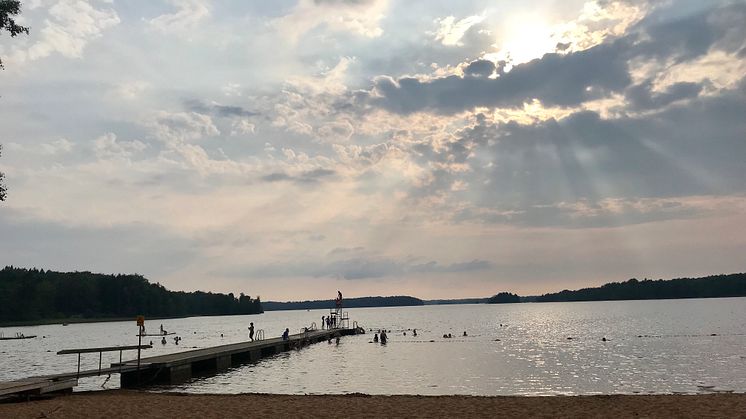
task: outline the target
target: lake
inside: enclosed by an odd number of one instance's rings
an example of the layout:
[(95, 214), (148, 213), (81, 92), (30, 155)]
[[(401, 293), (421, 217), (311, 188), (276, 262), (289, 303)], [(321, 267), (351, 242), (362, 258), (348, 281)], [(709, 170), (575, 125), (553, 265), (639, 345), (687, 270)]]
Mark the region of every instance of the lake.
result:
[[(158, 388), (153, 390), (201, 393), (233, 393), (338, 394), (342, 393), (395, 394), (546, 395), (735, 392), (746, 392), (746, 298), (485, 305), (462, 305), (347, 309), (351, 318), (367, 330), (390, 329), (388, 345), (372, 344), (373, 333), (342, 338), (340, 345), (321, 343), (279, 354), (252, 364), (246, 364), (212, 377), (195, 378), (188, 384)], [(55, 355), (60, 349), (137, 344), (137, 327), (134, 321), (0, 328), (7, 337), (19, 331), (39, 338), (16, 341), (0, 341), (0, 381), (42, 374), (76, 371), (77, 355)], [(157, 333), (160, 325), (184, 338), (177, 347), (171, 339), (165, 346), (153, 337), (154, 348), (144, 351), (143, 357), (246, 340), (249, 321), (267, 337), (279, 336), (287, 326), (294, 333), (314, 322), (319, 324), (326, 310), (276, 311), (259, 315), (207, 317), (145, 321), (148, 332)], [(119, 377), (115, 374), (108, 381), (104, 376), (82, 379), (78, 391), (118, 387)], [(98, 367), (98, 354), (83, 355), (83, 369)], [(118, 360), (118, 353), (104, 354), (104, 366)], [(443, 339), (443, 333), (452, 333), (453, 339)], [(415, 338), (410, 329), (418, 329)]]

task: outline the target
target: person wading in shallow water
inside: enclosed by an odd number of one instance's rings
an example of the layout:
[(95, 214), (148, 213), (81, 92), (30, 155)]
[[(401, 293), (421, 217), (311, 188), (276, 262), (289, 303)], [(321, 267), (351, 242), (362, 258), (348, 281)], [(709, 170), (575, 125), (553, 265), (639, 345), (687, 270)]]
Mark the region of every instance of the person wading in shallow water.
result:
[(249, 338), (253, 343), (254, 339), (253, 337), (254, 335), (254, 327), (253, 322), (251, 322), (249, 328), (248, 326), (249, 334)]

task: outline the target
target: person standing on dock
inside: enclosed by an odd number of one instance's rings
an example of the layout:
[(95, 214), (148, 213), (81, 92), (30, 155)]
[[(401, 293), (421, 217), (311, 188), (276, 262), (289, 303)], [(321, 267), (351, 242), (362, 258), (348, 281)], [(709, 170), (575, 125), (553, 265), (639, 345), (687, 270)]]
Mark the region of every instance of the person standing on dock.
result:
[(338, 290), (338, 294), (336, 299), (335, 301), (337, 309), (342, 307), (342, 295), (341, 291)]
[(322, 315), (321, 320), (322, 330), (325, 329), (325, 316)]
[(286, 328), (282, 335), (282, 339), (285, 341), (289, 339), (289, 328)]
[(253, 322), (250, 322), (250, 326), (248, 327), (249, 333), (249, 338), (253, 343), (254, 339), (254, 326)]

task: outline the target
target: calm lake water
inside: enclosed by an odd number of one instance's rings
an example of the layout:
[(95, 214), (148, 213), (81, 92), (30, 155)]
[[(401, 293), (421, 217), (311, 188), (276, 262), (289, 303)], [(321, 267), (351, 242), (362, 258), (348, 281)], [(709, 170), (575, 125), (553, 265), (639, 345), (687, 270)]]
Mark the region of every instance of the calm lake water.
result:
[[(387, 346), (371, 343), (373, 333), (342, 338), (340, 345), (321, 343), (277, 355), (209, 377), (197, 378), (184, 385), (154, 390), (205, 393), (237, 393), (338, 394), (342, 393), (397, 394), (546, 395), (571, 394), (746, 392), (746, 298), (682, 300), (438, 306), (348, 309), (351, 318), (367, 329), (390, 329)], [(5, 328), (0, 329), (7, 336), (19, 331), (40, 337), (21, 341), (0, 341), (0, 381), (42, 374), (75, 371), (76, 355), (55, 355), (60, 349), (137, 344), (137, 326), (132, 321)], [(171, 340), (164, 346), (154, 337), (154, 348), (143, 352), (145, 356), (243, 341), (250, 321), (268, 337), (279, 336), (286, 326), (295, 334), (304, 326), (320, 321), (326, 310), (268, 312), (262, 315), (210, 317), (145, 321), (149, 331), (157, 332), (160, 324), (184, 338), (178, 347)], [(104, 376), (81, 380), (80, 391), (119, 387), (119, 376), (113, 375), (107, 382)], [(83, 355), (83, 368), (97, 368), (98, 354)], [(104, 355), (104, 366), (118, 360), (118, 354)], [(453, 339), (442, 339), (443, 333), (452, 333)], [(417, 328), (417, 338), (409, 330)]]

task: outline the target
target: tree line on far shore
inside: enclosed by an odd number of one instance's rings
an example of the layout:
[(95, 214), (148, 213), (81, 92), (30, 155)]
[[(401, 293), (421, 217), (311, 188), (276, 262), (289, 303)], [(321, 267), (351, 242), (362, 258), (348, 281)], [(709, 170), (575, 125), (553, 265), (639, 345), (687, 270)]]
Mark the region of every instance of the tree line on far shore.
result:
[[(400, 296), (380, 297), (375, 297), (345, 298), (342, 305), (346, 308), (379, 307), (404, 306), (420, 306), (425, 304), (422, 299), (409, 296)], [(320, 309), (335, 308), (335, 300), (329, 300), (296, 301), (290, 302), (284, 302), (268, 301), (263, 304), (264, 309), (268, 311), (279, 310)]]
[(602, 301), (607, 300), (639, 300), (662, 299), (701, 298), (739, 297), (746, 296), (746, 273), (735, 273), (737, 274), (717, 275), (698, 278), (682, 278), (667, 280), (660, 279), (656, 280), (645, 279), (641, 281), (634, 278), (624, 282), (612, 282), (599, 287), (585, 288), (578, 290), (565, 290), (555, 293), (550, 293), (539, 296), (520, 297), (514, 294), (506, 293), (501, 293), (490, 298), (489, 303), (536, 302)]
[(141, 315), (148, 317), (178, 317), (212, 315), (256, 314), (263, 312), (260, 299), (249, 296), (196, 291), (192, 292), (170, 291), (158, 283), (151, 283), (141, 275), (110, 275), (87, 272), (60, 272), (10, 267), (0, 270), (0, 323), (22, 322), (76, 318), (95, 319), (135, 317)]

